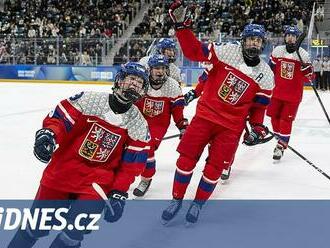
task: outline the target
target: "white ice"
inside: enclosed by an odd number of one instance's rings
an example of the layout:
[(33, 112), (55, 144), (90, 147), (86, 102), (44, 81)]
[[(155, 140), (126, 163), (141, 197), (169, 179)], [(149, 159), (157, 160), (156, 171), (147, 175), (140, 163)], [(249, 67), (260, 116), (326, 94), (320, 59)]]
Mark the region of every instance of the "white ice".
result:
[[(32, 151), (34, 140), (35, 131), (41, 128), (42, 121), (46, 114), (61, 100), (84, 90), (111, 91), (111, 86), (26, 83), (0, 83), (0, 176), (0, 199), (33, 199), (38, 187), (42, 172), (45, 166), (34, 157)], [(275, 145), (275, 140), (255, 147), (239, 146), (230, 179), (227, 183), (218, 185), (212, 197), (214, 199), (330, 199), (330, 181), (310, 165), (289, 150), (285, 151), (284, 157), (280, 163), (274, 164), (272, 160), (272, 152)], [(290, 145), (330, 176), (330, 126), (325, 117), (313, 91), (307, 90), (304, 95), (292, 133)], [(170, 199), (177, 155), (176, 149), (179, 139), (172, 139), (163, 142), (156, 154), (157, 164), (157, 171), (149, 191), (143, 199)], [(203, 169), (206, 153), (204, 153), (197, 166), (186, 196), (189, 199), (193, 198)], [(320, 96), (328, 112), (330, 112), (330, 92), (320, 92)], [(195, 113), (195, 102), (184, 111), (190, 120)], [(178, 132), (172, 124), (168, 131), (167, 136)], [(137, 179), (131, 190), (136, 186), (139, 180)], [(266, 122), (270, 126), (268, 118)], [(186, 88), (185, 92), (190, 89)]]

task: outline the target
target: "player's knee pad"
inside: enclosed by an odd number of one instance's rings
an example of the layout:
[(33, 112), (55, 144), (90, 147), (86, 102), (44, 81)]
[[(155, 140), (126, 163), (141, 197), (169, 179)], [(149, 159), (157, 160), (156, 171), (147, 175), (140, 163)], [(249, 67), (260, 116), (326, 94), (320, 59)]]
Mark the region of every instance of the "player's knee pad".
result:
[(203, 171), (203, 175), (207, 178), (215, 181), (219, 179), (223, 170), (224, 169), (228, 166), (223, 163), (222, 163), (215, 165), (216, 164), (211, 164), (207, 163)]
[(195, 159), (189, 158), (189, 157), (182, 154), (181, 154), (178, 159), (176, 164), (178, 169), (185, 171), (191, 171), (195, 168), (197, 161)]

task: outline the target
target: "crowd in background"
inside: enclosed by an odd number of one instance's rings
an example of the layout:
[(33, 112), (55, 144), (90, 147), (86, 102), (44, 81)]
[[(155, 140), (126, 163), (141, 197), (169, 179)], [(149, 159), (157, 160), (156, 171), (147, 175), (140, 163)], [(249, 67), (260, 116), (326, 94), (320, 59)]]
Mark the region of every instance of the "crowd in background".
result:
[[(84, 0), (70, 1), (48, 0), (5, 0), (0, 9), (0, 63), (29, 64), (64, 64), (85, 65), (102, 64), (102, 59), (106, 57), (116, 39), (121, 36), (141, 8), (142, 0)], [(245, 24), (252, 22), (265, 25), (269, 37), (282, 37), (284, 25), (296, 24), (301, 30), (305, 28), (311, 14), (312, 0), (203, 0), (189, 1), (185, 2), (195, 5), (194, 14), (193, 30), (204, 40), (222, 40), (231, 39), (239, 36)], [(142, 22), (136, 27), (132, 36), (120, 49), (114, 58), (114, 64), (121, 64), (130, 60), (137, 61), (145, 55), (152, 42), (162, 37), (174, 37), (174, 30), (167, 12), (172, 0), (157, 1), (153, 0), (149, 9), (144, 14)], [(318, 1), (316, 13), (316, 21), (322, 21), (324, 17), (324, 8), (322, 1)]]
[(329, 90), (330, 92), (330, 60), (328, 56), (324, 56), (323, 58), (320, 57), (316, 57), (313, 62), (313, 65), (316, 76), (315, 81), (315, 85), (316, 89), (319, 89), (323, 91)]
[[(120, 37), (133, 19), (141, 6), (141, 0), (82, 0), (70, 1), (48, 0), (5, 0), (0, 13), (0, 36), (2, 41), (0, 45), (0, 63), (19, 63), (54, 64), (58, 63), (65, 64), (91, 64), (93, 59), (97, 58), (101, 59), (105, 52), (104, 50), (107, 38), (115, 37)], [(80, 42), (83, 38), (88, 38), (88, 42)], [(59, 61), (56, 61), (56, 54), (59, 54)]]
[[(245, 24), (250, 23), (255, 23), (264, 25), (268, 33), (269, 37), (283, 36), (283, 26), (295, 24), (302, 30), (306, 27), (306, 23), (310, 20), (312, 1), (306, 0), (244, 0), (207, 0), (205, 1), (189, 1), (196, 4), (194, 15), (193, 30), (203, 38), (210, 40), (218, 40), (220, 35), (225, 39), (239, 36)], [(142, 56), (144, 56), (144, 52), (151, 42), (151, 38), (168, 37), (172, 37), (174, 33), (167, 11), (168, 8), (172, 1), (155, 1), (145, 15), (142, 21), (135, 30), (133, 38), (141, 38), (146, 41), (132, 40), (125, 44), (115, 59), (116, 63), (124, 62), (128, 59), (138, 60)], [(123, 54), (125, 54), (124, 58), (119, 57)]]

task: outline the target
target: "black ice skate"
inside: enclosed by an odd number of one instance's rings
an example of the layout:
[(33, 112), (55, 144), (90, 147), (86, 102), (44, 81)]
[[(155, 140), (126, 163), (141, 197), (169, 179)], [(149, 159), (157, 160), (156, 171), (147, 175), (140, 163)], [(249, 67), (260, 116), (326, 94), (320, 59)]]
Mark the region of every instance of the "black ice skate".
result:
[(273, 155), (273, 160), (278, 161), (282, 158), (284, 152), (284, 148), (281, 144), (277, 144), (277, 145), (274, 150)]
[(161, 221), (163, 225), (165, 225), (175, 217), (181, 208), (182, 206), (182, 200), (180, 199), (172, 199), (169, 206), (164, 210), (161, 217)]
[(202, 203), (195, 201), (193, 201), (190, 206), (187, 212), (186, 217), (186, 226), (189, 226), (196, 223), (198, 220), (199, 214), (202, 208)]
[(138, 197), (141, 197), (145, 195), (145, 194), (148, 190), (150, 186), (152, 179), (141, 179), (141, 180), (137, 188), (134, 189), (133, 194), (134, 195)]
[(227, 168), (229, 169), (224, 169), (222, 172), (221, 176), (221, 180), (225, 181), (229, 179), (231, 170), (231, 167)]

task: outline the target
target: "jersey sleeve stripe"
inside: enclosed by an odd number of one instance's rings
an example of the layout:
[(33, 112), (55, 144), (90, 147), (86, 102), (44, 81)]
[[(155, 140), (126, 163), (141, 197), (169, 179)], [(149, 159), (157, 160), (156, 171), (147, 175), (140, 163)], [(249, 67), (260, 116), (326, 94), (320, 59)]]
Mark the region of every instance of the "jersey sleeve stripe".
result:
[(257, 96), (254, 98), (254, 102), (257, 103), (259, 103), (263, 105), (268, 105), (270, 102), (270, 98), (262, 96)]
[(150, 148), (150, 146), (141, 147), (133, 146), (129, 146), (128, 145), (127, 150), (138, 151), (149, 150)]
[(256, 95), (258, 96), (262, 96), (266, 97), (271, 98), (272, 95), (271, 92), (267, 94), (268, 93), (262, 92), (257, 92)]
[(52, 114), (52, 118), (56, 118), (57, 119), (62, 120), (65, 126), (66, 131), (70, 131), (72, 129), (72, 125), (73, 126), (71, 122), (66, 119), (63, 113), (59, 107), (57, 106), (54, 111), (53, 116)]
[(171, 108), (173, 108), (179, 106), (185, 106), (185, 104), (184, 99), (179, 99), (175, 101), (171, 104)]
[(206, 81), (208, 78), (208, 71), (206, 70), (205, 69), (201, 75), (200, 74), (199, 81)]
[(124, 162), (129, 163), (145, 163), (147, 161), (148, 153), (146, 151), (142, 152), (137, 152), (125, 151), (122, 158)]
[(272, 57), (271, 56), (270, 61), (271, 63), (275, 65), (276, 63), (274, 58)]
[(71, 117), (67, 111), (62, 104), (63, 103), (59, 103), (58, 106), (61, 110), (70, 123), (73, 125), (75, 124), (75, 121)]
[(209, 56), (210, 50), (208, 46), (206, 45), (208, 44), (202, 43), (201, 45), (203, 53), (205, 56)]

